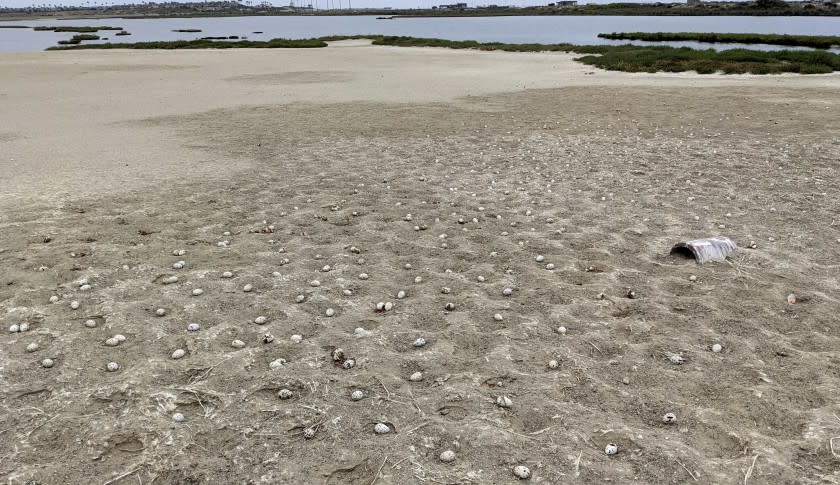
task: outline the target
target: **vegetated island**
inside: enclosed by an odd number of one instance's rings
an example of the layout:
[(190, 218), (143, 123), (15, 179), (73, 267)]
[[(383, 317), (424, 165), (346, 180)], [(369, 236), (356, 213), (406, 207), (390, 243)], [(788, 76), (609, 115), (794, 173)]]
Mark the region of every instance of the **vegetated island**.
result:
[(67, 40), (62, 40), (58, 41), (58, 44), (63, 45), (79, 45), (83, 41), (96, 40), (100, 40), (100, 36), (95, 34), (76, 34), (71, 39)]
[(811, 47), (821, 49), (829, 49), (835, 46), (840, 46), (840, 36), (818, 36), (742, 33), (705, 33), (683, 32), (670, 33), (666, 32), (647, 33), (643, 32), (624, 32), (620, 33), (602, 33), (597, 36), (601, 38), (615, 40), (634, 40), (654, 42), (675, 41), (691, 41), (707, 43), (725, 43), (758, 44)]
[(519, 7), (492, 5), (488, 6), (464, 7), (457, 4), (432, 8), (417, 9), (349, 8), (316, 9), (309, 6), (272, 6), (264, 1), (254, 5), (231, 1), (186, 2), (151, 2), (140, 4), (105, 5), (74, 7), (45, 5), (22, 8), (0, 8), (0, 18), (15, 19), (40, 18), (46, 15), (65, 18), (168, 18), (300, 15), (360, 15), (383, 16), (390, 18), (426, 17), (499, 16), (590, 15), (637, 16), (840, 16), (840, 9), (835, 1), (830, 0), (807, 2), (786, 2), (782, 0), (757, 0), (750, 2), (701, 1), (696, 3), (623, 3), (572, 5), (556, 2), (541, 6)]
[(105, 30), (105, 31), (110, 30), (123, 31), (123, 27), (99, 26), (37, 26), (32, 29), (38, 31), (68, 32), (75, 33), (93, 33)]
[(371, 35), (329, 36), (311, 39), (274, 39), (267, 41), (222, 41), (208, 40), (125, 43), (111, 43), (54, 47), (48, 50), (77, 49), (219, 49), (242, 48), (312, 48), (327, 47), (327, 42), (354, 39), (371, 39), (374, 45), (413, 47), (441, 47), (459, 49), (498, 50), (513, 52), (571, 52), (585, 55), (574, 60), (607, 70), (630, 72), (674, 72), (695, 71), (701, 74), (709, 74), (719, 72), (730, 74), (774, 74), (783, 73), (822, 74), (840, 70), (840, 55), (825, 51), (758, 51), (746, 49), (737, 49), (722, 51), (655, 46), (618, 45), (528, 44), (483, 43), (473, 41), (455, 41), (440, 39)]
[(194, 29), (190, 28), (192, 29), (174, 29), (173, 32), (186, 33), (198, 33), (202, 32), (202, 29)]

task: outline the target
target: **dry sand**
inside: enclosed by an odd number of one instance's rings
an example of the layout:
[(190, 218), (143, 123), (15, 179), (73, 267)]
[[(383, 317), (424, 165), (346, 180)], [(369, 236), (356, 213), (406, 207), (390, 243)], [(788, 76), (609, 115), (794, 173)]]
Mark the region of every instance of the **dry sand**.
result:
[[(527, 465), (539, 483), (805, 483), (839, 483), (840, 423), (840, 205), (838, 199), (840, 77), (637, 75), (594, 71), (561, 54), (522, 54), (372, 47), (352, 41), (321, 50), (89, 51), (0, 55), (0, 321), (0, 478), (10, 483), (509, 483), (514, 465)], [(731, 261), (700, 266), (667, 256), (671, 243), (719, 233), (742, 245)], [(357, 363), (351, 370), (335, 367), (330, 354), (338, 346)], [(26, 333), (6, 333), (5, 328), (25, 321), (33, 327)], [(394, 311), (374, 313), (375, 303), (394, 301)], [(117, 348), (103, 345), (114, 333), (127, 336)], [(390, 423), (391, 434), (374, 435), (376, 422)], [(458, 453), (452, 464), (437, 459), (447, 448)], [(494, 406), (498, 395), (510, 396), (512, 409)], [(620, 446), (617, 456), (603, 454), (608, 441)], [(665, 412), (676, 413), (677, 424), (662, 424)], [(111, 360), (123, 366), (118, 373), (104, 371)], [(671, 364), (668, 354), (682, 354), (684, 365)], [(268, 363), (281, 357), (287, 364), (271, 371)], [(353, 389), (365, 390), (364, 400), (350, 400)], [(407, 380), (416, 370), (425, 373), (421, 383)], [(169, 358), (178, 347), (188, 352), (181, 360)], [(202, 324), (199, 333), (185, 332), (191, 322)], [(282, 388), (292, 390), (292, 399), (278, 399)], [(84, 277), (93, 289), (78, 289)]]

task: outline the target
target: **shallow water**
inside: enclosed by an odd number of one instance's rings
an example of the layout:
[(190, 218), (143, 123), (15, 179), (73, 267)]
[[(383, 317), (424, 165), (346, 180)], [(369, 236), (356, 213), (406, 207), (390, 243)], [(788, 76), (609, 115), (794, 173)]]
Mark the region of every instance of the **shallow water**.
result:
[[(642, 31), (651, 32), (731, 32), (821, 35), (840, 35), (840, 17), (655, 17), (633, 16), (590, 16), (411, 18), (378, 20), (373, 16), (282, 16), (264, 17), (251, 16), (245, 17), (157, 19), (115, 19), (34, 20), (7, 22), (0, 21), (0, 25), (106, 25), (124, 27), (132, 36), (114, 37), (115, 31), (101, 31), (99, 35), (115, 42), (190, 40), (206, 36), (226, 36), (235, 35), (253, 40), (265, 40), (273, 38), (304, 38), (333, 35), (376, 34), (468, 40), (520, 43), (624, 44), (629, 42), (598, 39), (597, 33)], [(72, 37), (72, 33), (37, 32), (30, 29), (0, 29), (0, 51), (37, 51), (56, 45), (57, 41)], [(703, 48), (722, 48), (745, 47), (737, 44), (709, 44), (690, 42), (671, 42), (662, 44)], [(753, 49), (771, 50), (785, 47), (752, 44)], [(202, 29), (201, 33), (177, 33), (173, 29)]]

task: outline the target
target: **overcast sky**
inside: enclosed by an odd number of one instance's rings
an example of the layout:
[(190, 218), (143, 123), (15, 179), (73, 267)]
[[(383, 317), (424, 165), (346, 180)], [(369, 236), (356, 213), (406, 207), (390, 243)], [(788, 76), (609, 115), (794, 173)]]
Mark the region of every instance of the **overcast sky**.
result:
[[(465, 1), (471, 6), (491, 4), (524, 6), (531, 5), (544, 5), (555, 0), (549, 0), (541, 1), (521, 0), (508, 1), (504, 0), (491, 0), (485, 1), (465, 0), (349, 0), (353, 8), (376, 7), (399, 7), (406, 8), (427, 7), (440, 4), (461, 2)], [(85, 0), (0, 0), (0, 6), (7, 7), (22, 7), (36, 4), (85, 5)], [(321, 8), (327, 8), (328, 1), (337, 8), (340, 1), (343, 8), (348, 8), (348, 0), (295, 0), (295, 5), (302, 5), (310, 3)], [(126, 0), (91, 0), (89, 4), (97, 3), (105, 5), (131, 3), (133, 2)], [(289, 0), (274, 0), (270, 2), (277, 6), (289, 5)], [(604, 0), (584, 0), (580, 3), (603, 3)], [(142, 3), (142, 0), (134, 0), (134, 3)], [(262, 0), (253, 0), (254, 5)]]

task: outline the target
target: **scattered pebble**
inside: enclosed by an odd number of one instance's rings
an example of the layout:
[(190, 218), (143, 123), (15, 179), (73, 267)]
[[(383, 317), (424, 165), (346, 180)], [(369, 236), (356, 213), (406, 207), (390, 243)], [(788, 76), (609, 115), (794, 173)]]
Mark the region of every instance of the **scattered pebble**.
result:
[(374, 432), (377, 434), (386, 434), (390, 432), (390, 427), (383, 423), (376, 423), (374, 427)]
[(305, 301), (305, 296), (301, 294), (296, 296), (295, 301), (297, 303), (301, 303)]
[(418, 276), (416, 278), (415, 276), (414, 283), (417, 284), (422, 283), (423, 280), (422, 277)]
[(476, 277), (478, 282), (483, 282), (485, 281), (485, 277), (480, 275)]
[(494, 320), (500, 322), (504, 320), (503, 316), (501, 314), (497, 313), (493, 316)]
[(178, 348), (180, 349), (176, 349), (171, 355), (171, 359), (180, 359), (186, 355), (186, 351), (182, 349)]
[(795, 294), (794, 293), (790, 293), (787, 297), (787, 303), (791, 305), (792, 305), (797, 303), (797, 298)]
[(36, 351), (40, 348), (39, 344), (35, 343), (31, 343), (27, 345), (26, 350), (26, 351), (31, 353)]
[(290, 337), (290, 339), (293, 343), (298, 344), (302, 342), (303, 338), (301, 335), (295, 334)]
[(362, 273), (358, 275), (358, 278), (361, 280), (367, 280), (369, 279), (369, 275), (366, 273)]
[(531, 472), (529, 468), (522, 465), (518, 465), (513, 468), (513, 473), (518, 479), (523, 480), (529, 479), (531, 476)]
[(162, 280), (162, 283), (165, 284), (173, 284), (179, 281), (177, 276), (171, 276)]
[(254, 319), (254, 323), (260, 325), (267, 323), (268, 319), (267, 317), (263, 316), (259, 316)]
[(449, 294), (451, 293), (451, 289), (448, 287), (442, 287), (441, 289), (441, 293), (444, 294)]
[(690, 275), (688, 279), (692, 282), (696, 282), (697, 280), (697, 276), (695, 275)]
[(310, 282), (310, 286), (313, 287), (320, 287), (321, 283), (321, 282), (317, 280), (314, 280)]
[(535, 261), (538, 262), (542, 262), (546, 259), (545, 258), (543, 255), (539, 255), (535, 257)]
[(548, 270), (553, 270), (555, 269), (555, 265), (553, 263), (549, 263), (545, 265), (545, 269)]

